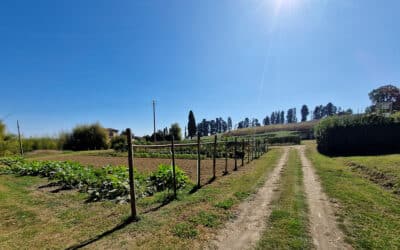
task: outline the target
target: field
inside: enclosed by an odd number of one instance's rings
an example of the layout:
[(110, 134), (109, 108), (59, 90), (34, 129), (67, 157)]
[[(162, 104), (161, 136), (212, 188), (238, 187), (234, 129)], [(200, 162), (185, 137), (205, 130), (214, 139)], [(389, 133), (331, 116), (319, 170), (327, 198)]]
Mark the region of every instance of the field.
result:
[[(127, 157), (111, 157), (97, 156), (69, 153), (71, 154), (56, 154), (31, 158), (36, 160), (67, 161), (71, 161), (78, 162), (84, 165), (92, 165), (96, 167), (100, 167), (108, 165), (127, 165)], [(160, 164), (171, 165), (171, 159), (147, 158), (135, 158), (134, 163), (136, 168), (139, 172), (148, 173), (157, 169)], [(194, 183), (196, 180), (196, 175), (197, 161), (188, 159), (176, 159), (176, 165), (183, 169)], [(212, 169), (213, 163), (211, 159), (201, 160), (201, 183), (206, 184), (212, 177)], [(225, 168), (225, 159), (216, 159), (216, 170), (217, 176), (222, 176)], [(228, 171), (232, 171), (234, 167), (234, 159), (228, 159)], [(95, 152), (86, 152), (86, 154), (92, 154)], [(238, 167), (241, 163), (241, 160), (238, 160)]]
[(302, 136), (302, 138), (308, 138), (313, 137), (313, 131), (312, 133), (313, 127), (319, 122), (317, 121), (310, 121), (306, 122), (297, 123), (289, 124), (285, 124), (271, 125), (258, 127), (248, 128), (239, 129), (226, 133), (226, 135), (239, 136), (245, 135), (260, 134), (283, 131), (299, 131)]
[(179, 199), (168, 204), (164, 204), (164, 194), (138, 200), (139, 222), (129, 224), (126, 220), (129, 215), (129, 205), (117, 205), (112, 202), (85, 202), (85, 194), (74, 191), (51, 192), (53, 188), (39, 188), (48, 183), (46, 179), (35, 177), (20, 177), (5, 175), (0, 175), (0, 212), (2, 216), (0, 231), (0, 249), (30, 248), (35, 249), (50, 248), (55, 249), (74, 248), (85, 245), (91, 248), (124, 249), (155, 249), (161, 246), (168, 248), (199, 248), (207, 243), (210, 237), (226, 222), (232, 217), (238, 204), (251, 194), (256, 191), (273, 168), (281, 152), (279, 149), (273, 149), (259, 160), (254, 161), (237, 171), (215, 181), (192, 194), (187, 190), (182, 190), (179, 194)]
[[(233, 161), (228, 162), (230, 173), (222, 178), (224, 159), (217, 160), (217, 179), (193, 193), (191, 185), (179, 191), (177, 200), (170, 201), (169, 191), (157, 193), (153, 196), (137, 199), (139, 218), (137, 222), (128, 222), (129, 204), (117, 204), (111, 201), (87, 202), (87, 195), (73, 190), (60, 190), (56, 187), (48, 186), (48, 179), (26, 176), (0, 175), (0, 212), (2, 216), (0, 231), (0, 249), (32, 248), (75, 249), (83, 246), (93, 249), (157, 249), (161, 246), (168, 249), (224, 249), (233, 247), (263, 249), (313, 249), (317, 245), (324, 249), (334, 248), (345, 249), (400, 249), (400, 197), (398, 193), (400, 155), (329, 157), (317, 153), (315, 141), (305, 141), (304, 145), (271, 147), (267, 154), (233, 172)], [(42, 160), (73, 160), (99, 167), (105, 164), (126, 164), (126, 157), (106, 157), (89, 155), (97, 152), (64, 153), (56, 152), (40, 152), (29, 159)], [(135, 161), (140, 171), (149, 171), (156, 168), (159, 163), (169, 163), (168, 159), (139, 158)], [(196, 161), (179, 159), (178, 163), (194, 181)], [(202, 160), (204, 176), (201, 184), (206, 184), (211, 176), (211, 160)]]

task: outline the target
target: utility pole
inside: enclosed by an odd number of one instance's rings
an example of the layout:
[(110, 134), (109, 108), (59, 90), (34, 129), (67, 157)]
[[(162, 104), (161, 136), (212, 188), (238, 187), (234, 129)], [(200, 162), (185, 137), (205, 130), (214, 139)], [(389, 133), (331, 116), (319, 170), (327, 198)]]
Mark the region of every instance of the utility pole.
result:
[(23, 155), (23, 150), (21, 137), (20, 130), (19, 122), (17, 119), (17, 123), (18, 135), (19, 141), (20, 153), (22, 157)]
[(154, 135), (153, 133), (154, 137), (154, 142), (156, 142), (156, 127), (155, 112), (155, 101), (154, 99), (152, 103), (153, 105), (153, 129)]

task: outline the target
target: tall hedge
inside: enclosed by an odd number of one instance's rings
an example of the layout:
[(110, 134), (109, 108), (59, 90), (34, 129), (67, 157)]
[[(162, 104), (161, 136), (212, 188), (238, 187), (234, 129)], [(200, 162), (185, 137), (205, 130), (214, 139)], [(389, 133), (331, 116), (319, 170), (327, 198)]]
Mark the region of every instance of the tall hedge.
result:
[(318, 146), (318, 150), (322, 153), (330, 155), (365, 155), (391, 153), (400, 153), (400, 122), (392, 117), (386, 117), (375, 115), (353, 115), (349, 116), (328, 117), (324, 119), (317, 124), (315, 128), (315, 134)]

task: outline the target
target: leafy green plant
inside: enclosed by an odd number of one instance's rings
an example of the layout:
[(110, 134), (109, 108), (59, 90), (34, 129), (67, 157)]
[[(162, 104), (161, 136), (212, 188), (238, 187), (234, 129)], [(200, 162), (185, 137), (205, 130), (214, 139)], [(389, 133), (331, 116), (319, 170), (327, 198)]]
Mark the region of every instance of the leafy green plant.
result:
[[(89, 194), (89, 200), (96, 201), (107, 199), (119, 202), (125, 202), (130, 199), (129, 172), (125, 166), (106, 166), (102, 168), (94, 168), (90, 166), (84, 166), (79, 163), (71, 162), (43, 161), (26, 161), (22, 158), (14, 157), (8, 157), (6, 158), (0, 158), (0, 164), (5, 166), (0, 169), (0, 173), (22, 175), (37, 176), (46, 177), (52, 180), (56, 181), (56, 183), (64, 188), (71, 189), (78, 189)], [(147, 176), (134, 170), (136, 198), (146, 197), (152, 195), (157, 192), (173, 188), (173, 178), (171, 166), (164, 165), (160, 165), (159, 169)], [(190, 180), (183, 171), (177, 166), (176, 171), (177, 188), (183, 188)]]
[[(158, 169), (154, 172), (150, 174), (149, 179), (151, 185), (155, 187), (157, 192), (158, 191), (162, 191), (166, 189), (173, 189), (173, 183), (174, 183), (172, 167), (168, 165), (165, 165), (161, 164)], [(189, 181), (189, 179), (183, 170), (182, 170), (177, 166), (175, 167), (176, 185), (177, 189), (183, 188)]]

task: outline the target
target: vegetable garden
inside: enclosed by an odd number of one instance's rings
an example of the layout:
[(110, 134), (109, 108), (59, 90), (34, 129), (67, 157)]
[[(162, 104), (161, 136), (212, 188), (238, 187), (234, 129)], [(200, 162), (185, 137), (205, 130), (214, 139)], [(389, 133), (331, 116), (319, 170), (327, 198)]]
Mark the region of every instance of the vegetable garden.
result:
[[(169, 192), (174, 191), (174, 198), (177, 190), (192, 186), (194, 191), (205, 184), (204, 180), (208, 179), (207, 183), (217, 178), (217, 166), (219, 166), (220, 176), (227, 174), (231, 169), (235, 170), (260, 156), (267, 151), (266, 140), (257, 139), (227, 140), (219, 140), (215, 137), (213, 142), (207, 141), (201, 142), (200, 138), (194, 143), (175, 144), (145, 145), (130, 145), (132, 161), (128, 159), (128, 163), (132, 168), (132, 178), (130, 178), (129, 169), (124, 165), (108, 165), (100, 167), (94, 167), (71, 161), (44, 161), (30, 160), (19, 157), (10, 157), (0, 158), (0, 174), (12, 174), (18, 176), (36, 176), (48, 178), (50, 182), (49, 185), (56, 186), (61, 190), (66, 189), (75, 189), (88, 194), (87, 201), (113, 200), (119, 204), (153, 195), (158, 192)], [(138, 171), (137, 167), (133, 165), (137, 157), (141, 157), (144, 152), (163, 155), (164, 160), (168, 155), (172, 164), (159, 164), (157, 168), (150, 171)], [(181, 168), (177, 166), (175, 159), (176, 154), (181, 155), (191, 155), (191, 159), (196, 155), (196, 160), (185, 160), (196, 162), (196, 173), (195, 184), (191, 181), (189, 175)], [(134, 182), (135, 199), (129, 199), (132, 197), (130, 184)], [(213, 171), (203, 171), (202, 163), (209, 165), (205, 168)], [(204, 160), (211, 157), (213, 160)]]

